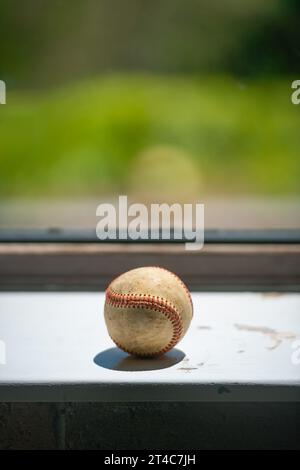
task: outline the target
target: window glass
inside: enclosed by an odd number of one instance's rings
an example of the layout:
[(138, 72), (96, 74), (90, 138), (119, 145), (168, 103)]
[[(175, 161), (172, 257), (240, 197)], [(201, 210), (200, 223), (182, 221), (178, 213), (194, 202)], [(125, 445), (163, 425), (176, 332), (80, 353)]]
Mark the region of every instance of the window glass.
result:
[(0, 107), (0, 227), (95, 227), (95, 207), (102, 201), (116, 201), (119, 195), (128, 195), (130, 202), (205, 202), (206, 227), (291, 228), (300, 227), (300, 3), (296, 0), (225, 0), (157, 0), (147, 1), (101, 0), (52, 0), (34, 1), (0, 0), (0, 78), (6, 86)]

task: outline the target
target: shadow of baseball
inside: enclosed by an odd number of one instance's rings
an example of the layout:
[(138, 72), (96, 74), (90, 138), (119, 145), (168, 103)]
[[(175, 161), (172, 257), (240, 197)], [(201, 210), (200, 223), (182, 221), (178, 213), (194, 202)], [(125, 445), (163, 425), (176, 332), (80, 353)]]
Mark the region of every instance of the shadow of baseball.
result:
[(184, 359), (185, 355), (181, 350), (175, 348), (162, 356), (151, 358), (139, 358), (128, 354), (116, 347), (114, 347), (103, 351), (96, 355), (93, 360), (96, 365), (107, 369), (119, 371), (146, 371), (163, 369), (171, 367), (180, 362)]

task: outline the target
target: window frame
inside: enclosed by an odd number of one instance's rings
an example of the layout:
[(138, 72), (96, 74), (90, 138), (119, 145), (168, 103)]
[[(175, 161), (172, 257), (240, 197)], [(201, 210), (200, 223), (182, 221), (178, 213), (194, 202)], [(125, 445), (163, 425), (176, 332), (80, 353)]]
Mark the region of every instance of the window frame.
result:
[(122, 272), (140, 266), (161, 265), (181, 276), (191, 290), (208, 291), (273, 291), (300, 292), (300, 230), (206, 230), (205, 235), (205, 244), (202, 250), (194, 251), (186, 251), (183, 241), (173, 240), (168, 242), (145, 240), (135, 242), (103, 241), (98, 240), (94, 230), (71, 230), (50, 229), (46, 230), (0, 230), (0, 290), (74, 290), (89, 291), (105, 289), (111, 280)]

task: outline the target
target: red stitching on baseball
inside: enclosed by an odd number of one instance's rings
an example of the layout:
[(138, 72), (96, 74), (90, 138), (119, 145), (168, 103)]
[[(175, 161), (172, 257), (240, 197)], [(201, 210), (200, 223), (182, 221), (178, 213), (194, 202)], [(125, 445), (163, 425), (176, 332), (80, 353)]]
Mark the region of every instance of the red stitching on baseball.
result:
[(158, 266), (152, 266), (152, 268), (160, 269), (161, 270), (165, 271), (170, 274), (177, 279), (184, 289), (187, 294), (188, 297), (192, 308), (192, 316), (193, 314), (193, 304), (190, 292), (186, 285), (181, 279), (180, 277), (179, 277), (174, 273), (170, 271), (165, 268)]
[[(193, 315), (193, 304), (191, 295), (189, 290), (185, 283), (183, 282), (181, 278), (174, 273), (163, 267), (159, 266), (147, 266), (144, 268), (153, 268), (162, 270), (170, 274), (177, 279), (177, 281), (181, 284), (185, 291), (189, 299), (190, 304), (192, 308), (192, 317)], [(110, 285), (122, 276), (124, 274), (119, 274), (121, 275), (116, 276), (110, 284)], [(145, 295), (147, 294), (138, 294), (141, 296)], [(111, 286), (107, 287), (110, 288), (110, 287)], [(137, 269), (139, 268), (134, 268)]]
[(136, 353), (125, 348), (111, 337), (115, 344), (129, 354), (134, 354), (147, 357), (160, 355), (167, 352), (175, 346), (181, 337), (183, 330), (183, 325), (181, 317), (175, 306), (173, 305), (165, 299), (157, 296), (153, 296), (145, 294), (121, 294), (116, 292), (109, 286), (106, 291), (106, 303), (112, 306), (122, 308), (137, 308), (150, 309), (163, 314), (171, 323), (173, 327), (173, 334), (169, 343), (163, 348), (156, 352), (150, 353)]

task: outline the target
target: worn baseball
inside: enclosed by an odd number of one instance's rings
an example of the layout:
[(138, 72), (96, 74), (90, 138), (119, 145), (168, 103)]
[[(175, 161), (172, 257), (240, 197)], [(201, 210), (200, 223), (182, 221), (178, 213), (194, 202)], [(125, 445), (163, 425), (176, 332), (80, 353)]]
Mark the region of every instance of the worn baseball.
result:
[(109, 335), (116, 345), (127, 353), (137, 356), (148, 357), (158, 356), (171, 350), (183, 337), (187, 331), (193, 315), (193, 306), (191, 296), (187, 287), (179, 277), (166, 269), (158, 267), (141, 267), (127, 272), (114, 279), (107, 289), (104, 314)]

